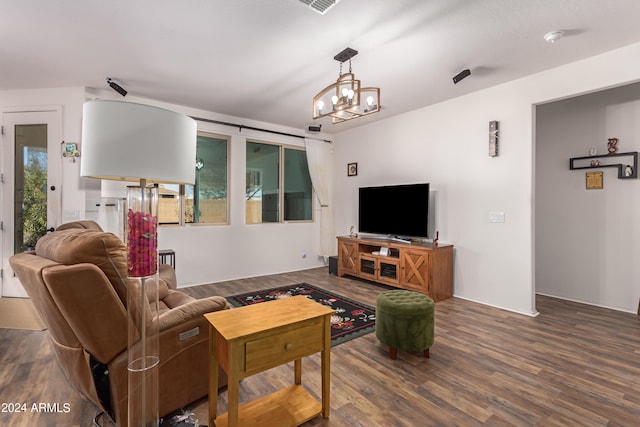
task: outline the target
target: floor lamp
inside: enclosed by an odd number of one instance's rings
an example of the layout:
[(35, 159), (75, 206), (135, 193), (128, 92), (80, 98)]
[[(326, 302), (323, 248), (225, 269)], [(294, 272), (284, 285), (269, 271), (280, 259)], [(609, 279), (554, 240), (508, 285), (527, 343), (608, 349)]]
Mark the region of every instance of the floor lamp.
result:
[(127, 221), (126, 228), (129, 277), (127, 294), (128, 332), (128, 427), (155, 426), (159, 425), (158, 388), (159, 353), (158, 332), (158, 250), (157, 239), (158, 217), (158, 183), (182, 184), (195, 182), (196, 141), (197, 126), (193, 119), (175, 112), (151, 106), (121, 101), (97, 100), (86, 102), (83, 107), (81, 176), (111, 180), (132, 181), (140, 185), (127, 187)]

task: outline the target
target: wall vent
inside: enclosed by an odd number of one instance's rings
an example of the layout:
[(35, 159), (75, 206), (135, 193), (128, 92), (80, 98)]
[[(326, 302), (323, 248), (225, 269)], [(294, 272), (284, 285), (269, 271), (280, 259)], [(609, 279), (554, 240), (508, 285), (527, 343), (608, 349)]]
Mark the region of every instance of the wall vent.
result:
[(336, 4), (341, 0), (298, 0), (302, 3), (308, 6), (317, 12), (323, 15)]

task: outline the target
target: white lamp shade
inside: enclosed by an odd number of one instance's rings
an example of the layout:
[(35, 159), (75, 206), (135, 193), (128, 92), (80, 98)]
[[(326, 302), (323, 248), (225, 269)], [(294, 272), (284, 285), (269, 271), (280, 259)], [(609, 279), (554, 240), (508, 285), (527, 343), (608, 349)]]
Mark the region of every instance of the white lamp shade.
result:
[(195, 170), (197, 126), (194, 120), (182, 114), (152, 106), (120, 101), (96, 100), (87, 102), (83, 105), (81, 176), (113, 180), (136, 181), (143, 179), (152, 182), (193, 184), (195, 180)]

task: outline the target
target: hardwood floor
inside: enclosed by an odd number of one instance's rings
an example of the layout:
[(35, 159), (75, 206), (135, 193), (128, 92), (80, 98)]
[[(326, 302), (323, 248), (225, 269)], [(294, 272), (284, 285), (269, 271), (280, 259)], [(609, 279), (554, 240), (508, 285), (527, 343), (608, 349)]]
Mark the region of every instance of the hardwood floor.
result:
[[(331, 356), (331, 415), (329, 419), (315, 418), (304, 426), (474, 426), (478, 425), (603, 426), (637, 426), (640, 421), (640, 316), (539, 296), (537, 300), (538, 317), (533, 318), (455, 298), (436, 303), (436, 336), (429, 360), (419, 353), (399, 352), (396, 361), (389, 360), (388, 349), (380, 344), (373, 333), (334, 347)], [(45, 332), (0, 329), (0, 401), (3, 405), (15, 402), (28, 404), (27, 412), (17, 413), (0, 412), (0, 426), (89, 426), (97, 411), (94, 406), (82, 401), (66, 382), (52, 357)], [(366, 282), (330, 275), (325, 267), (306, 271), (239, 280), (184, 289), (197, 298), (215, 294), (225, 296), (287, 284), (307, 282), (374, 306), (377, 294), (387, 288)], [(242, 403), (293, 383), (292, 363), (243, 380), (240, 389)], [(303, 384), (317, 397), (320, 391), (319, 356), (315, 355), (303, 360)], [(60, 403), (60, 413), (31, 412), (31, 403)], [(207, 400), (203, 399), (187, 408), (196, 412), (203, 426), (207, 421)], [(226, 411), (226, 394), (224, 390), (219, 397), (219, 412)], [(63, 411), (65, 402), (71, 407), (67, 414)], [(107, 420), (101, 419), (101, 425), (111, 425)]]

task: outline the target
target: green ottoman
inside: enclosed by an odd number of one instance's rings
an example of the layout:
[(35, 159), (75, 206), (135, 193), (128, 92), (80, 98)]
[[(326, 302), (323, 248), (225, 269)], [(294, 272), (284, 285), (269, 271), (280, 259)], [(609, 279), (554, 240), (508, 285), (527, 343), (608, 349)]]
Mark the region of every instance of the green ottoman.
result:
[(390, 359), (396, 359), (398, 349), (409, 351), (423, 351), (424, 357), (429, 357), (429, 349), (434, 341), (434, 312), (435, 304), (431, 298), (421, 293), (405, 290), (391, 290), (380, 293), (376, 302), (376, 335), (380, 342), (390, 346)]

